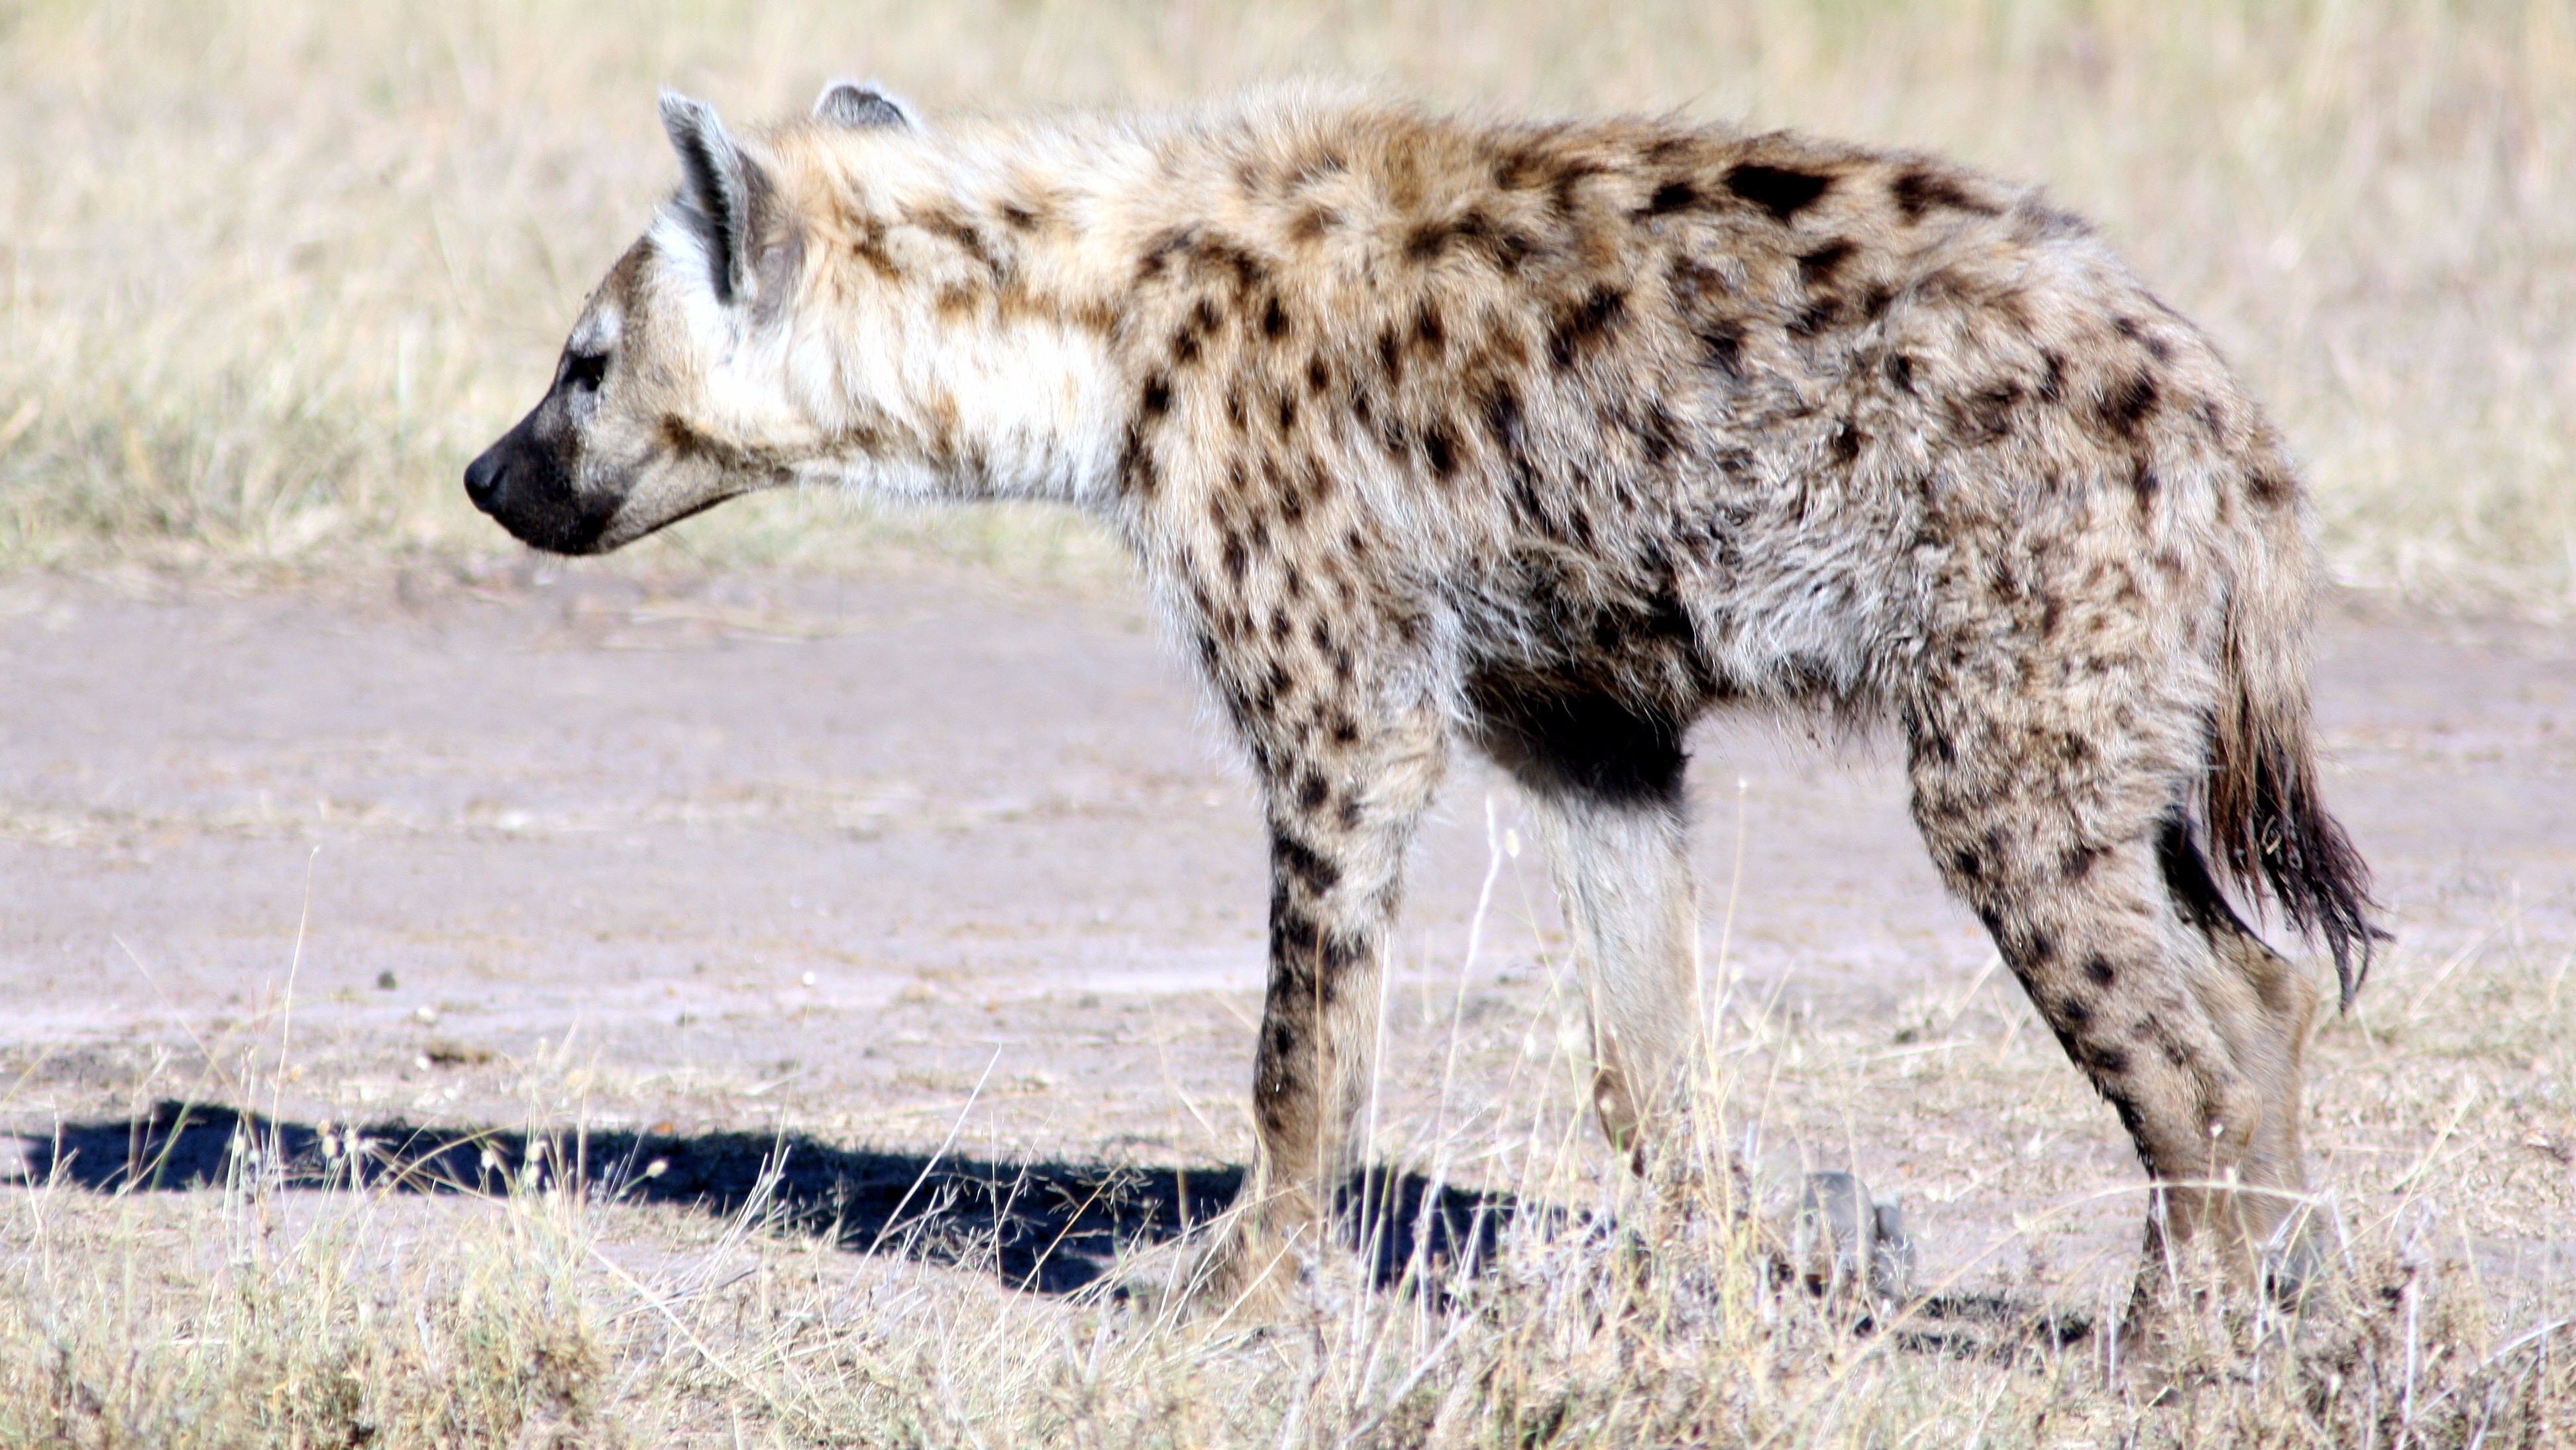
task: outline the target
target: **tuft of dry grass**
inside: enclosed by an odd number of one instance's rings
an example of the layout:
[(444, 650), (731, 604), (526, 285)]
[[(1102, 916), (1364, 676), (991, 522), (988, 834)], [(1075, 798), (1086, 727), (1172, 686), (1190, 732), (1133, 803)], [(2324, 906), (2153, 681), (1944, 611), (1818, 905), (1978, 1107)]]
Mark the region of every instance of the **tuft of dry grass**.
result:
[(149, 1450), (268, 1446), (603, 1444), (616, 1395), (606, 1326), (580, 1250), (590, 1230), (568, 1195), (525, 1193), (480, 1212), (422, 1214), (381, 1194), (330, 1193), (328, 1172), (289, 1199), (285, 1174), (259, 1163), (248, 1139), (237, 1169), (208, 1193), (86, 1199), (80, 1188), (35, 1188), (13, 1204), (0, 1295), (0, 1445)]
[[(2576, 170), (2576, 13), (2554, 0), (2373, 0), (2369, 3), (2109, 0), (1739, 0), (1725, 5), (1196, 0), (1175, 5), (988, 0), (934, 6), (782, 0), (606, 5), (9, 0), (0, 11), (0, 445), (0, 564), (318, 568), (416, 554), (455, 560), (502, 547), (456, 495), (461, 464), (533, 399), (579, 299), (671, 181), (650, 97), (665, 82), (703, 92), (744, 119), (796, 108), (829, 76), (875, 75), (935, 108), (1164, 104), (1283, 74), (1355, 78), (1438, 102), (1520, 108), (1667, 108), (1948, 150), (2013, 176), (2041, 179), (2100, 221), (2169, 300), (2210, 327), (2312, 462), (2327, 547), (2342, 581), (2426, 601), (2566, 611), (2576, 585)], [(1100, 557), (1097, 537), (1024, 518), (926, 522), (849, 512), (827, 499), (742, 504), (645, 548), (640, 567), (778, 561), (825, 567), (886, 546), (960, 548), (1024, 568)]]

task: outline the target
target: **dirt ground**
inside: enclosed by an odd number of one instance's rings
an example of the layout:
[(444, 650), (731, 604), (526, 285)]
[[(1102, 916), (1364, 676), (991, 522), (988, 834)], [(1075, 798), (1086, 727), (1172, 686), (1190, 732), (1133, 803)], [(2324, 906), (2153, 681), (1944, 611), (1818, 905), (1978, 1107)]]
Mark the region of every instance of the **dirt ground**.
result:
[[(0, 1120), (20, 1165), (114, 1183), (126, 1145), (177, 1125), (169, 1100), (258, 1108), (306, 1134), (336, 1120), (440, 1131), (584, 1128), (665, 1159), (664, 1198), (738, 1201), (741, 1159), (785, 1137), (802, 1147), (802, 1192), (849, 1207), (907, 1185), (930, 1153), (1082, 1183), (1080, 1165), (1135, 1165), (1195, 1212), (1219, 1200), (1250, 1145), (1243, 1103), (1258, 1004), (1266, 856), (1246, 778), (1137, 602), (1115, 591), (1027, 590), (947, 567), (911, 566), (870, 582), (717, 577), (664, 583), (533, 564), (474, 583), (434, 574), (278, 592), (26, 577), (0, 585)], [(2135, 1169), (2108, 1110), (2086, 1093), (1923, 859), (1887, 752), (1828, 751), (1790, 731), (1719, 721), (1693, 742), (1706, 959), (1755, 1152), (1842, 1165), (1907, 1198), (1928, 1274), (2116, 1284), (2133, 1238)], [(2399, 934), (2352, 1018), (2318, 1042), (2310, 1134), (2321, 1175), (2354, 1196), (2421, 1190), (2436, 1159), (2481, 1261), (2562, 1295), (2576, 1264), (2557, 1242), (2576, 1199), (2566, 1045), (2508, 1029), (2417, 1034), (2445, 1064), (2479, 1058), (2476, 1111), (2395, 1113), (2388, 1086), (2441, 1078), (2388, 1019), (2499, 972), (2557, 985), (2576, 946), (2576, 635), (2373, 614), (2346, 600), (2326, 623), (2317, 707), (2333, 764), (2328, 797), (2374, 865)], [(1463, 761), (1419, 847), (1391, 985), (1376, 1159), (1468, 1181), (1509, 1085), (1544, 1078), (1570, 1113), (1578, 1037), (1546, 883), (1508, 787)]]

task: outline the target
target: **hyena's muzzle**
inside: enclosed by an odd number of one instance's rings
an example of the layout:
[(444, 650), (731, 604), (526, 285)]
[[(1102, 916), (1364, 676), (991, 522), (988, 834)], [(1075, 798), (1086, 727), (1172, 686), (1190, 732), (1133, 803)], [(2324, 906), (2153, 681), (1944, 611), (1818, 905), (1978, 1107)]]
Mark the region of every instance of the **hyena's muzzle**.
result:
[(584, 360), (568, 353), (554, 385), (536, 408), (470, 464), (464, 475), (465, 490), (473, 504), (526, 544), (556, 553), (582, 554), (600, 551), (623, 499), (614, 496), (584, 495), (578, 485), (583, 441), (573, 413), (582, 391), (596, 391), (597, 377), (582, 378)]

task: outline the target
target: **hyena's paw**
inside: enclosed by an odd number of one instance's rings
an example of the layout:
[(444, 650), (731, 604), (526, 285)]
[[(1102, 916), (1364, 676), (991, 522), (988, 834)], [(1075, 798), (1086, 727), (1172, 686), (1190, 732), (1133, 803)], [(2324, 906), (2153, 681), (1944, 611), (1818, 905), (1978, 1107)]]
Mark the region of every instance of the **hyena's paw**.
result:
[(2259, 1247), (2258, 1268), (2260, 1286), (2276, 1305), (2293, 1310), (2302, 1308), (2324, 1290), (2335, 1264), (2333, 1247), (2340, 1238), (2340, 1225), (2330, 1204), (2304, 1203), (2278, 1225)]
[(1224, 1216), (1202, 1230), (1137, 1254), (1121, 1265), (1114, 1277), (1115, 1290), (1156, 1321), (1214, 1330), (1250, 1328), (1280, 1319), (1310, 1259), (1292, 1236), (1259, 1226), (1253, 1216), (1237, 1212)]

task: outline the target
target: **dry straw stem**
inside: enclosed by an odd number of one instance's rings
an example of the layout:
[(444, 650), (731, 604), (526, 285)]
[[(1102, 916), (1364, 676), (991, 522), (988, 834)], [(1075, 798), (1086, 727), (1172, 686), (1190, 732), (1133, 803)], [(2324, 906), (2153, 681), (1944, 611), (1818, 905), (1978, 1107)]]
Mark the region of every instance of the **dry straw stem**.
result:
[[(831, 75), (876, 75), (931, 108), (1166, 104), (1281, 75), (1357, 79), (1438, 102), (1517, 109), (1664, 109), (1947, 150), (2011, 176), (2038, 179), (2100, 222), (2169, 300), (2212, 330), (2311, 461), (2326, 544), (2341, 580), (2422, 600), (2566, 612), (2576, 591), (2576, 13), (2558, 0), (2255, 4), (2240, 0), (1956, 0), (1912, 6), (1837, 0), (1603, 4), (877, 3), (765, 0), (614, 7), (557, 3), (9, 3), (0, 8), (0, 431), (0, 560), (10, 565), (127, 560), (301, 569), (496, 548), (454, 483), (463, 462), (535, 398), (578, 301), (672, 182), (651, 99), (664, 83), (700, 91), (743, 120), (793, 109)], [(822, 500), (775, 499), (725, 511), (645, 550), (641, 568), (781, 559), (824, 568), (890, 544), (963, 549), (1025, 569), (1096, 557), (1098, 539), (1027, 519), (887, 520)]]

